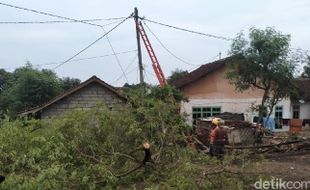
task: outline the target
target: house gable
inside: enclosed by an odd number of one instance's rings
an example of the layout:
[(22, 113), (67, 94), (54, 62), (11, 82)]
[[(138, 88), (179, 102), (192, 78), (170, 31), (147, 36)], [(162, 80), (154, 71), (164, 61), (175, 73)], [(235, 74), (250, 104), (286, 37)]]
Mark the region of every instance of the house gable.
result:
[(95, 76), (94, 76), (89, 79), (76, 87), (56, 97), (45, 104), (27, 111), (20, 114), (20, 116), (34, 115), (40, 118), (49, 118), (56, 117), (62, 115), (66, 112), (74, 110), (85, 110), (90, 109), (100, 104), (105, 104), (109, 109), (114, 110), (119, 110), (121, 105), (124, 105), (126, 102), (126, 98), (121, 95), (111, 86), (101, 80)]
[[(175, 87), (179, 89), (188, 97), (189, 101), (182, 104), (180, 111), (186, 113), (188, 122), (190, 124), (197, 118), (213, 116), (219, 113), (227, 112), (234, 113), (243, 113), (246, 120), (251, 121), (256, 114), (252, 109), (252, 105), (260, 105), (263, 95), (263, 90), (255, 88), (239, 92), (235, 88), (225, 76), (225, 74), (230, 68), (228, 67), (230, 63), (237, 60), (232, 57), (228, 57), (202, 66), (173, 83)], [(277, 113), (281, 112), (277, 117), (288, 119), (293, 117), (293, 114), (298, 115), (298, 118), (304, 120), (304, 122), (309, 120), (310, 112), (310, 79), (296, 79), (295, 81), (299, 91), (298, 99), (292, 102), (291, 98), (284, 98), (276, 105), (271, 116), (276, 117), (276, 107), (281, 108), (277, 110)]]
[(256, 98), (261, 98), (263, 94), (263, 91), (258, 89), (251, 89), (241, 92), (236, 91), (234, 85), (229, 82), (225, 77), (225, 72), (229, 69), (226, 64), (224, 64), (202, 76), (196, 80), (181, 87), (180, 90), (188, 97), (192, 99), (233, 99)]

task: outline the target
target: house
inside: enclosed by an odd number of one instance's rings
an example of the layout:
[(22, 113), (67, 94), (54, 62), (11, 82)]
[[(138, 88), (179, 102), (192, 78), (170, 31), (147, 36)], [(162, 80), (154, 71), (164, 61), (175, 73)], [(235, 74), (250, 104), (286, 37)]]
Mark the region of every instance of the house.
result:
[(115, 111), (119, 110), (124, 106), (126, 102), (126, 98), (119, 94), (116, 89), (95, 76), (93, 76), (84, 82), (80, 84), (72, 89), (58, 96), (46, 103), (42, 105), (19, 114), (21, 116), (32, 116), (36, 118), (46, 119), (61, 116), (65, 113), (70, 111), (77, 110), (88, 110), (100, 104), (105, 104), (110, 110)]
[[(183, 102), (181, 106), (181, 112), (187, 114), (187, 119), (189, 124), (195, 123), (195, 119), (208, 117), (217, 115), (224, 112), (239, 113), (243, 113), (246, 121), (252, 121), (256, 113), (252, 111), (251, 106), (260, 104), (263, 96), (263, 91), (259, 89), (251, 89), (241, 92), (236, 91), (233, 85), (225, 78), (225, 74), (228, 68), (226, 65), (234, 61), (234, 57), (227, 57), (201, 66), (197, 69), (191, 72), (185, 76), (177, 80), (172, 84), (179, 89), (188, 97), (189, 101), (187, 102)], [(305, 120), (304, 124), (309, 123), (310, 115), (310, 80), (306, 79), (295, 80), (300, 91), (301, 99), (297, 101), (294, 101), (288, 98), (281, 101), (275, 106), (271, 116), (280, 119), (287, 119), (296, 118)]]

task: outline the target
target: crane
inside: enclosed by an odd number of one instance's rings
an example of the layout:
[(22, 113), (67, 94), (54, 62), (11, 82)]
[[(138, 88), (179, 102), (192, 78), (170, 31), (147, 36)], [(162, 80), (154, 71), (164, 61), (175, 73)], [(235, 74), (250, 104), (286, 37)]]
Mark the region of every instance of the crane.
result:
[(136, 20), (135, 22), (139, 33), (140, 34), (146, 48), (150, 58), (152, 62), (152, 66), (158, 80), (161, 87), (162, 87), (166, 84), (166, 80), (163, 72), (162, 71), (161, 67), (157, 58), (152, 47), (150, 42), (144, 29), (142, 25), (141, 21)]

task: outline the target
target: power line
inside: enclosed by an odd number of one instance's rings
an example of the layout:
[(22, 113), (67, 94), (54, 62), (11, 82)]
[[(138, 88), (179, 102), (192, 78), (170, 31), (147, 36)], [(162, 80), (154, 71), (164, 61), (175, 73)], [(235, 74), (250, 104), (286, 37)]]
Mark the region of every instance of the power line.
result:
[[(68, 62), (73, 62), (87, 60), (93, 59), (106, 57), (110, 56), (114, 56), (114, 54), (108, 54), (99, 56), (88, 57), (76, 59), (73, 59)], [(39, 64), (33, 65), (35, 66), (48, 65), (52, 65), (61, 63), (63, 62), (50, 62), (52, 63)], [(124, 54), (138, 51), (136, 50), (128, 50), (130, 51), (117, 52), (116, 54), (121, 55), (119, 54)]]
[(113, 54), (109, 54), (98, 56), (88, 57), (84, 58), (76, 59), (71, 60), (70, 62), (76, 61), (80, 61), (92, 59), (100, 58), (104, 57), (113, 56), (116, 54), (118, 55), (130, 53), (138, 51), (136, 50), (130, 50), (128, 51), (118, 52), (114, 54), (113, 52)]
[(205, 64), (209, 62), (210, 61), (212, 61), (216, 58), (220, 59), (219, 54), (220, 56), (220, 53), (210, 58), (203, 62), (205, 63), (202, 64)]
[[(48, 21), (0, 21), (0, 24), (49, 24), (66, 23), (76, 23), (77, 21), (69, 20), (52, 20)], [(79, 21), (88, 22), (108, 21), (113, 20), (118, 20), (126, 18), (127, 17), (119, 17), (117, 18), (98, 19), (87, 19), (79, 20)], [(104, 26), (112, 24), (117, 22), (119, 21), (115, 21), (104, 25), (101, 26)]]
[[(148, 70), (149, 69), (144, 69), (146, 73), (148, 73), (150, 75), (156, 80), (157, 76)], [(151, 81), (147, 76), (146, 74), (146, 78), (147, 77), (149, 82), (151, 83)]]
[(151, 82), (146, 74), (146, 71), (144, 69), (144, 76), (145, 76), (147, 81), (150, 83), (151, 83)]
[[(126, 73), (124, 74), (129, 74), (136, 70), (136, 69), (140, 67), (137, 66), (135, 67)], [(123, 76), (124, 75), (121, 76), (113, 82), (111, 83), (114, 84), (120, 80)]]
[[(127, 68), (128, 70), (133, 63), (134, 63), (138, 56), (137, 53), (135, 56), (129, 63), (125, 69), (125, 73), (127, 70)], [(124, 73), (121, 75), (113, 82), (111, 83), (113, 84), (117, 82), (124, 76)], [(132, 72), (131, 70), (130, 72)], [(126, 76), (126, 72), (125, 74)]]
[[(132, 69), (126, 73), (124, 74), (128, 74), (127, 75), (131, 73), (137, 69), (138, 68), (139, 68), (137, 65), (136, 67)], [(122, 78), (123, 78), (123, 75), (119, 77), (114, 81), (112, 83), (113, 85), (117, 82)]]
[[(74, 62), (87, 60), (99, 58), (102, 58), (110, 56), (114, 56), (114, 54), (107, 54), (103, 55), (90, 57), (81, 58), (77, 59), (73, 59), (68, 62)], [(56, 61), (58, 62), (51, 62), (40, 64), (35, 64), (32, 66), (38, 67), (36, 66), (41, 66), (54, 65), (62, 63), (61, 61)], [(125, 54), (135, 52), (138, 50), (130, 50), (128, 51), (118, 52), (115, 54), (122, 55), (120, 54)], [(8, 68), (2, 68), (6, 70), (10, 69), (19, 68), (17, 67), (12, 67)]]
[[(157, 78), (157, 76), (151, 72), (146, 69), (144, 70), (155, 78)], [(149, 67), (144, 67), (147, 68)]]
[(57, 15), (50, 13), (40, 11), (23, 7), (21, 7), (13, 5), (0, 2), (0, 5), (8, 6), (9, 7), (27, 11), (33, 12), (35, 13), (53, 17), (59, 18), (76, 22), (78, 22), (90, 25), (95, 26), (102, 28), (105, 33), (105, 34), (93, 42), (85, 48), (80, 51), (76, 54), (71, 57), (62, 63), (58, 65), (53, 69), (55, 69), (68, 62), (72, 59), (77, 56), (84, 51), (100, 40), (104, 37), (106, 37), (116, 59), (127, 81), (129, 81), (128, 80), (124, 72), (119, 60), (111, 43), (107, 35), (109, 33), (129, 18), (133, 16), (133, 14), (132, 14), (124, 19), (124, 20), (107, 32), (104, 29), (102, 25), (95, 24), (81, 20), (74, 19), (67, 17)]
[[(54, 69), (56, 69), (66, 63), (70, 61), (83, 52), (99, 41), (104, 37), (115, 29), (129, 18), (131, 17), (131, 15), (129, 16), (124, 19), (119, 23), (107, 32), (93, 42), (75, 54), (55, 67)], [(112, 53), (115, 54), (115, 52)]]
[(170, 25), (163, 23), (155, 21), (145, 18), (140, 18), (140, 19), (153, 23), (164, 26), (175, 29), (183, 31), (192, 33), (201, 35), (213, 38), (229, 41), (231, 41), (234, 39), (230, 38), (221, 36), (210, 34), (205, 33), (192, 30), (179, 27)]
[(208, 64), (211, 60), (212, 62), (215, 58), (219, 58), (220, 60), (219, 55), (218, 53), (216, 56), (211, 57), (202, 63), (203, 64), (197, 65), (195, 66), (190, 68), (189, 70), (188, 68), (188, 71), (192, 71), (192, 70), (197, 68), (197, 66), (201, 66), (205, 64)]
[(0, 6), (1, 5), (13, 8), (22, 10), (35, 13), (37, 14), (46, 15), (44, 16), (49, 16), (62, 19), (68, 20), (76, 22), (78, 22), (94, 26), (101, 27), (101, 25), (95, 24), (81, 20), (79, 20), (67, 17), (61, 16), (54, 14), (41, 11), (36, 10), (23, 7), (13, 5), (5, 3), (0, 2)]
[(130, 62), (125, 69), (125, 71), (130, 68), (130, 66), (134, 63), (138, 56), (137, 53), (135, 56)]
[(136, 79), (136, 83), (140, 82), (139, 81), (139, 68), (137, 66), (137, 73), (136, 77), (137, 75)]
[[(210, 34), (205, 33), (192, 30), (171, 25), (159, 22), (145, 18), (140, 18), (140, 19), (153, 23), (164, 26), (175, 29), (196, 34), (205, 36), (214, 38), (228, 41), (232, 41), (235, 39), (231, 38), (230, 38), (222, 36)], [(304, 52), (310, 52), (310, 50), (303, 49), (299, 48), (289, 48), (291, 49)]]
[(177, 56), (171, 51), (166, 47), (168, 46), (165, 46), (162, 42), (155, 34), (145, 22), (144, 23), (144, 24), (149, 31), (155, 38), (164, 49), (171, 55), (178, 60), (188, 65), (193, 66), (197, 66), (193, 64), (192, 64)]
[[(119, 59), (114, 49), (110, 40), (108, 36), (107, 35), (105, 36), (113, 53), (116, 60), (125, 78), (128, 84), (128, 79), (121, 64)], [(106, 31), (102, 26), (102, 30), (106, 33)]]

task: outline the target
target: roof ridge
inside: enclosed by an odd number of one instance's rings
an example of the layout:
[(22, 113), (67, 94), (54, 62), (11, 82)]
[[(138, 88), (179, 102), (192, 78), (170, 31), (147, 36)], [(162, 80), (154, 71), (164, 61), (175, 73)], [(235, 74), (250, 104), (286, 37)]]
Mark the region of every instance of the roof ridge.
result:
[(21, 112), (17, 115), (24, 115), (32, 112), (36, 112), (41, 110), (55, 103), (77, 91), (82, 88), (93, 82), (96, 82), (104, 86), (113, 92), (119, 97), (124, 100), (127, 100), (127, 98), (123, 96), (112, 86), (102, 80), (95, 75), (94, 75), (88, 79), (87, 80), (72, 88), (58, 95), (46, 102), (42, 104), (24, 111)]
[(230, 56), (217, 60), (202, 65), (196, 69), (192, 71), (183, 77), (174, 81), (172, 85), (176, 87), (176, 88), (180, 88), (199, 79), (204, 76), (220, 68), (226, 64), (227, 62), (236, 57), (233, 55), (231, 56)]

